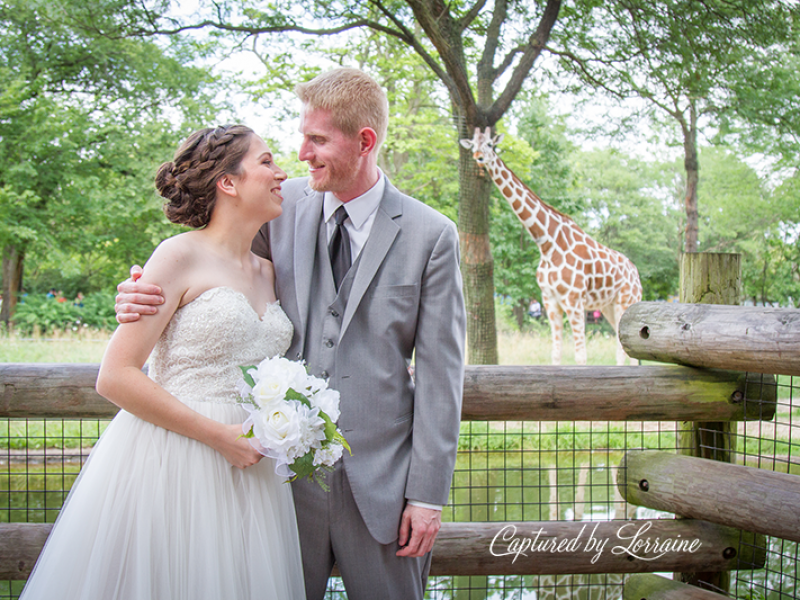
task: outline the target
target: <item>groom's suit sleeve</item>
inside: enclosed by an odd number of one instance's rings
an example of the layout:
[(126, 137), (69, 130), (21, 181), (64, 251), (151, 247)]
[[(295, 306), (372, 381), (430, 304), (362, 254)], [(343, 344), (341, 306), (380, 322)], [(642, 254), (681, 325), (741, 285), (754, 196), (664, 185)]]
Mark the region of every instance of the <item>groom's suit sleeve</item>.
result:
[(449, 220), (434, 245), (423, 274), (415, 346), (415, 389), (412, 457), (405, 493), (406, 499), (439, 505), (446, 505), (455, 464), (461, 412), (464, 372), (464, 347), (466, 319), (459, 262), (458, 234), (454, 225)]
[(257, 233), (251, 245), (251, 251), (257, 256), (271, 260), (271, 254), (269, 242), (269, 231), (268, 224), (264, 224)]

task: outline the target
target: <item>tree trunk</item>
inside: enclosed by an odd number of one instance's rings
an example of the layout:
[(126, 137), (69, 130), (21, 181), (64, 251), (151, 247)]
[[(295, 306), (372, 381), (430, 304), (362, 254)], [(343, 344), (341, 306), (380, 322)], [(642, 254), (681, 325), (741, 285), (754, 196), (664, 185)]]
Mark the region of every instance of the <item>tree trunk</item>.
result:
[(699, 178), (699, 163), (696, 137), (697, 133), (696, 112), (693, 102), (690, 108), (690, 125), (683, 124), (684, 150), (684, 163), (686, 175), (685, 208), (687, 218), (685, 231), (684, 252), (698, 252), (698, 244), (699, 218), (697, 193)]
[(21, 292), (24, 257), (24, 252), (20, 251), (14, 245), (8, 245), (3, 249), (2, 266), (2, 274), (3, 278), (2, 289), (2, 297), (3, 301), (0, 310), (0, 320), (8, 328), (12, 316), (17, 302), (17, 294)]
[(512, 313), (516, 321), (519, 331), (523, 331), (525, 323), (525, 316), (527, 313), (529, 303), (521, 298), (512, 308)]
[(463, 276), (467, 318), (467, 364), (498, 364), (496, 323), (494, 299), (493, 264), (489, 238), (489, 199), (492, 183), (488, 175), (480, 176), (477, 165), (468, 151), (460, 146), (459, 163), (459, 184), (460, 195), (458, 225), (461, 249), (461, 267)]

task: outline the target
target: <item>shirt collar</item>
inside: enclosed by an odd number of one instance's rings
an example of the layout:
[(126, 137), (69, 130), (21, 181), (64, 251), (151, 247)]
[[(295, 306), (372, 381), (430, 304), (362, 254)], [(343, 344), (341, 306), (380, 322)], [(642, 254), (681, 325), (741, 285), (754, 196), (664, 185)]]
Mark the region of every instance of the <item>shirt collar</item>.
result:
[[(358, 230), (366, 223), (369, 218), (377, 209), (383, 196), (385, 189), (385, 179), (383, 174), (379, 169), (379, 178), (375, 185), (362, 195), (351, 200), (346, 203), (346, 207), (348, 215), (354, 228)], [(326, 223), (330, 220), (338, 207), (344, 204), (330, 192), (325, 192), (323, 203), (323, 218)]]

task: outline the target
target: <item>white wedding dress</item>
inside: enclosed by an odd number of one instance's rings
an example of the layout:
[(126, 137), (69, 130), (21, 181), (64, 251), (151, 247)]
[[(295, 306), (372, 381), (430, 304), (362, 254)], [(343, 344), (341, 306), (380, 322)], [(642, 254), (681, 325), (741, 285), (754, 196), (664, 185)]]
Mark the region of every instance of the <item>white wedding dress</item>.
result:
[[(98, 600), (292, 600), (305, 598), (300, 554), (291, 486), (274, 473), (274, 460), (266, 458), (245, 470), (236, 469), (211, 447), (153, 425), (121, 410), (100, 438), (74, 485), (20, 599), (27, 600), (75, 599)], [(195, 411), (223, 423), (242, 423), (247, 414), (235, 401), (239, 368), (287, 351), (292, 335), (292, 325), (277, 303), (268, 305), (261, 319), (241, 293), (225, 287), (210, 289), (176, 312), (151, 354), (149, 376)]]

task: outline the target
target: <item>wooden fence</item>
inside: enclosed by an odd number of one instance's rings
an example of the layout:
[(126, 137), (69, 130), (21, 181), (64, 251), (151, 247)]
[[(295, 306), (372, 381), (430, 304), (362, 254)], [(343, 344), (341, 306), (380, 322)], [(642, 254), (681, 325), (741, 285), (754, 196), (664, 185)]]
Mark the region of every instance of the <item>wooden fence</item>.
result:
[[(734, 421), (775, 418), (776, 386), (772, 373), (800, 375), (800, 310), (686, 305), (643, 302), (626, 311), (619, 335), (629, 356), (683, 364), (621, 367), (469, 367), (466, 372), (463, 419), (467, 421)], [(630, 502), (687, 515), (689, 519), (596, 522), (587, 533), (587, 523), (573, 521), (444, 523), (436, 543), (431, 575), (463, 575), (635, 573), (736, 570), (741, 563), (758, 568), (765, 564), (764, 533), (800, 541), (800, 522), (797, 509), (798, 477), (663, 453), (628, 452), (619, 471), (619, 491)], [(58, 364), (1, 364), (0, 369), (0, 418), (57, 419), (110, 418), (117, 409), (93, 391), (98, 365)], [(520, 543), (542, 530), (557, 544), (592, 535), (598, 539), (616, 538), (627, 522), (646, 527), (650, 538), (703, 541), (695, 552), (666, 552), (662, 556), (606, 551), (593, 560), (577, 560), (570, 552), (518, 553)], [(0, 523), (0, 580), (24, 579), (28, 575), (52, 525), (31, 523)], [(683, 590), (677, 582), (654, 586), (651, 576), (632, 578), (624, 593), (631, 598), (661, 598), (684, 597), (709, 598), (696, 589)], [(688, 483), (687, 473), (697, 474), (695, 487)], [(742, 371), (766, 374), (762, 377), (748, 377)]]

